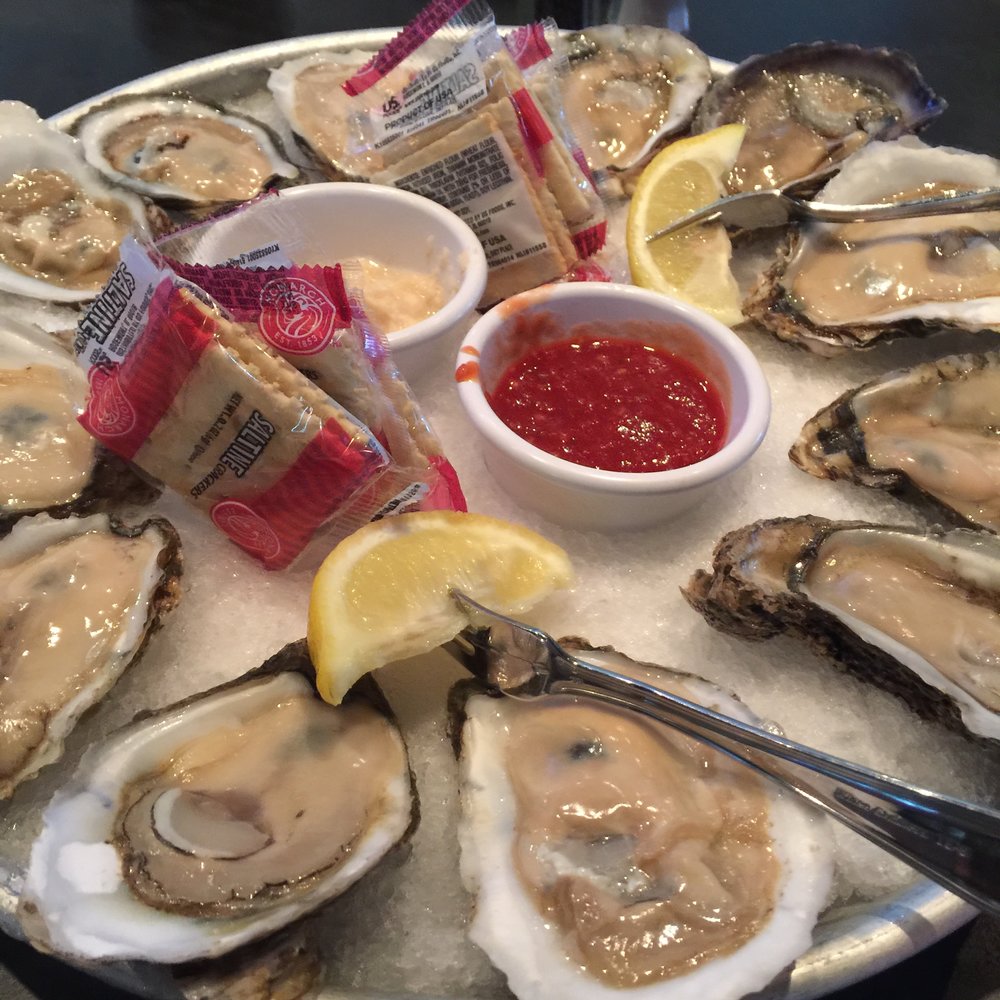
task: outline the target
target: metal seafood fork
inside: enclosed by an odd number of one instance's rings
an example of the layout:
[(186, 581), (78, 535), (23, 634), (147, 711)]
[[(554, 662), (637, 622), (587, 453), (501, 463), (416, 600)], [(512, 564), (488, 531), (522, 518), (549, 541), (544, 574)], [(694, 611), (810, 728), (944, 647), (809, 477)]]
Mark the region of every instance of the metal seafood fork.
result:
[(806, 200), (775, 189), (741, 193), (720, 199), (645, 237), (645, 242), (649, 243), (691, 225), (721, 220), (725, 225), (750, 230), (783, 225), (793, 219), (814, 219), (820, 221), (841, 223), (891, 220), (1000, 209), (1000, 189), (961, 193), (953, 196), (916, 199), (887, 204), (870, 204), (848, 205)]
[(444, 647), (487, 686), (514, 697), (530, 699), (551, 693), (573, 695), (638, 712), (706, 743), (794, 791), (873, 842), (980, 909), (1000, 917), (1000, 813), (907, 784), (725, 716), (647, 684), (573, 656), (542, 631), (489, 610), (454, 590), (451, 595), (474, 622)]

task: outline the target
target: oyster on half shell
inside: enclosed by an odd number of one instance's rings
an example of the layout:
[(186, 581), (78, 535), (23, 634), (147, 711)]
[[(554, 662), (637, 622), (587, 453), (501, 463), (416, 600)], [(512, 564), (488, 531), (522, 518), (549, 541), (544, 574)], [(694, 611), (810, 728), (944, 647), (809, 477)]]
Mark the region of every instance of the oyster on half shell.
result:
[[(353, 50), (345, 53), (318, 52), (286, 62), (271, 71), (267, 84), (278, 108), (296, 138), (314, 157), (328, 176), (335, 180), (356, 176), (358, 172), (352, 147), (354, 142), (351, 119), (354, 103), (341, 86), (374, 56), (373, 52)], [(382, 166), (381, 157), (373, 153), (372, 170)]]
[(566, 115), (592, 168), (629, 169), (646, 159), (660, 141), (683, 130), (690, 123), (697, 103), (709, 86), (711, 75), (708, 57), (683, 35), (668, 29), (648, 26), (610, 24), (587, 28), (563, 39), (569, 62), (561, 86)]
[(776, 52), (750, 57), (712, 85), (699, 106), (693, 130), (701, 133), (726, 123), (741, 122), (749, 129), (727, 183), (730, 193), (786, 186), (820, 179), (831, 174), (846, 157), (874, 139), (889, 140), (919, 130), (947, 107), (927, 86), (909, 55), (886, 49), (864, 49), (856, 45), (820, 42), (793, 45)]
[[(624, 996), (668, 1000), (732, 1000), (765, 986), (811, 945), (813, 926), (831, 885), (832, 859), (827, 820), (796, 797), (707, 746), (637, 714), (563, 694), (530, 701), (490, 696), (469, 682), (452, 691), (453, 709), (460, 714), (461, 872), (477, 903), (469, 934), (507, 977), (510, 988), (522, 1000), (562, 997), (595, 1000)], [(585, 659), (638, 677), (745, 721), (758, 722), (739, 701), (702, 679), (631, 661), (619, 653), (561, 640)]]
[(410, 830), (416, 814), (406, 750), (376, 687), (333, 708), (319, 698), (305, 640), (290, 644), (248, 675), (143, 717), (88, 751), (73, 777), (44, 810), (43, 829), (34, 843), (18, 914), (28, 935), (37, 946), (77, 960), (139, 959), (178, 964), (223, 954), (289, 924), (341, 893), (373, 867)]
[(807, 422), (788, 455), (796, 465), (818, 478), (843, 479), (861, 485), (886, 489), (907, 499), (913, 496), (952, 518), (1000, 533), (1000, 352), (952, 356), (889, 373), (846, 392)]
[(21, 520), (0, 544), (0, 612), (2, 627), (0, 682), (0, 798), (9, 796), (16, 785), (61, 756), (64, 740), (84, 711), (102, 697), (140, 653), (147, 638), (179, 599), (180, 556), (178, 535), (167, 521), (157, 517), (132, 529), (103, 515), (55, 519), (43, 514)]
[(0, 290), (40, 299), (63, 302), (81, 302), (94, 297), (118, 263), (118, 246), (130, 232), (149, 238), (150, 230), (143, 204), (135, 195), (113, 186), (83, 160), (77, 141), (40, 120), (31, 108), (19, 102), (0, 101)]
[(936, 532), (806, 516), (759, 521), (726, 534), (715, 548), (712, 571), (698, 570), (682, 593), (715, 628), (748, 639), (766, 639), (786, 631), (800, 638), (856, 676), (903, 698), (915, 711), (961, 732), (1000, 741), (1000, 537), (964, 529)]
[[(830, 356), (845, 348), (865, 348), (890, 336), (924, 334), (949, 326), (969, 330), (1000, 329), (1000, 212), (968, 213), (885, 222), (841, 224), (811, 223), (792, 233), (787, 254), (765, 274), (744, 305), (744, 313), (780, 338)], [(843, 204), (883, 203), (1000, 187), (1000, 160), (955, 149), (930, 147), (910, 136), (896, 141), (872, 144), (851, 157), (817, 196), (817, 200)]]
[(293, 179), (300, 171), (285, 159), (268, 129), (245, 116), (228, 113), (201, 102), (173, 96), (144, 96), (116, 101), (88, 113), (75, 127), (87, 162), (116, 183), (153, 199), (190, 205), (207, 205), (248, 200), (261, 193), (274, 178)]
[(0, 319), (0, 534), (20, 518), (39, 511), (85, 514), (114, 502), (149, 503), (159, 494), (160, 489), (141, 480), (121, 459), (99, 446), (75, 419), (85, 408), (88, 381), (68, 350), (55, 335), (5, 317)]

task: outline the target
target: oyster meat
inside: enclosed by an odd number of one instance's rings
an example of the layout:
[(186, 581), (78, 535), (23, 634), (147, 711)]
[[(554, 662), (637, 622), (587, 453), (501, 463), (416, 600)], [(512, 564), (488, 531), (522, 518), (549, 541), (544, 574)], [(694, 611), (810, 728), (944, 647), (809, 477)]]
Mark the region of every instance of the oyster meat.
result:
[(139, 654), (147, 638), (179, 598), (180, 542), (172, 526), (162, 519), (152, 519), (132, 529), (103, 515), (55, 519), (43, 514), (21, 520), (0, 544), (0, 612), (2, 616), (0, 699), (3, 727), (0, 739), (0, 797), (7, 797), (20, 782), (61, 756), (64, 739), (83, 712), (103, 696)]
[[(845, 348), (864, 348), (892, 335), (929, 333), (946, 326), (971, 330), (1000, 329), (1000, 212), (979, 212), (885, 222), (840, 224), (811, 223), (792, 236), (788, 253), (763, 278), (744, 306), (744, 313), (781, 338), (822, 354), (832, 354)], [(817, 197), (819, 201), (847, 203), (884, 203), (1000, 186), (1000, 160), (955, 149), (930, 147), (910, 136), (894, 142), (875, 143), (851, 157)]]
[(227, 113), (204, 103), (177, 97), (145, 96), (120, 100), (87, 114), (77, 125), (76, 132), (88, 162), (114, 182), (154, 199), (191, 205), (204, 205), (247, 200), (256, 196), (275, 178), (295, 179), (299, 171), (281, 155), (276, 139), (264, 126), (244, 116)]
[(32, 943), (66, 957), (91, 960), (137, 959), (177, 964), (220, 955), (287, 925), (344, 891), (379, 861), (411, 829), (415, 808), (405, 747), (375, 687), (335, 708), (320, 700), (304, 640), (289, 645), (248, 675), (135, 721), (87, 752), (72, 780), (46, 807), (42, 830), (35, 842), (18, 912)]
[[(470, 935), (505, 975), (519, 1000), (556, 997), (605, 998), (628, 996), (727, 1000), (764, 987), (811, 945), (812, 927), (829, 891), (832, 869), (831, 846), (825, 818), (793, 796), (716, 751), (668, 727), (614, 707), (559, 694), (533, 701), (491, 697), (472, 686), (453, 692), (453, 703), (462, 709), (460, 780), (463, 818), (460, 833), (462, 876), (477, 900)], [(705, 680), (630, 661), (620, 654), (570, 642), (586, 659), (627, 673), (741, 719), (756, 722), (741, 703)]]
[(0, 318), (3, 334), (0, 346), (0, 517), (8, 519), (19, 514), (64, 505), (79, 498), (90, 478), (96, 458), (96, 443), (76, 420), (86, 401), (87, 379), (70, 354), (49, 333)]
[(952, 356), (888, 374), (846, 392), (807, 422), (788, 456), (797, 466), (819, 478), (842, 479), (931, 502), (939, 511), (1000, 533), (1000, 355), (996, 353)]
[(41, 121), (31, 108), (18, 102), (0, 101), (0, 290), (36, 298), (64, 302), (81, 302), (94, 297), (118, 263), (118, 246), (129, 232), (149, 238), (150, 232), (143, 203), (134, 195), (114, 187), (83, 160), (77, 141)]
[(708, 57), (682, 34), (663, 28), (631, 25), (602, 25), (569, 35), (564, 41), (569, 62), (562, 85), (565, 113), (592, 168), (628, 169), (641, 163), (662, 140), (681, 131), (690, 123), (697, 103), (709, 86), (711, 75)]
[(0, 532), (23, 516), (45, 510), (54, 513), (85, 513), (115, 502), (151, 503), (160, 490), (138, 478), (123, 461), (98, 446), (76, 419), (83, 409), (87, 398), (87, 380), (70, 353), (57, 338), (41, 329), (0, 317), (0, 516)]
[(726, 123), (741, 122), (748, 130), (735, 165), (726, 183), (730, 193), (780, 187), (833, 173), (841, 161), (873, 139), (891, 139), (919, 130), (947, 107), (928, 87), (911, 59), (904, 53), (883, 49), (864, 49), (853, 44), (821, 43), (793, 45), (778, 52), (750, 57), (710, 87), (698, 109), (693, 131), (704, 132)]
[(687, 599), (715, 628), (746, 638), (765, 639), (786, 631), (806, 640), (821, 653), (864, 680), (900, 696), (919, 713), (965, 733), (1000, 741), (1000, 537), (964, 529), (935, 532), (805, 516), (760, 521), (728, 533), (715, 548), (712, 571), (698, 570), (683, 592)]
[[(360, 164), (352, 149), (353, 137), (351, 120), (353, 99), (343, 90), (343, 84), (374, 56), (372, 52), (355, 50), (344, 53), (317, 52), (285, 63), (271, 72), (267, 84), (276, 104), (295, 136), (316, 159), (327, 174), (335, 180), (358, 175)], [(360, 159), (368, 167), (360, 172), (367, 173), (382, 166), (381, 156), (374, 152)], [(388, 87), (395, 79), (404, 84), (409, 77), (400, 73), (388, 75), (385, 82)]]

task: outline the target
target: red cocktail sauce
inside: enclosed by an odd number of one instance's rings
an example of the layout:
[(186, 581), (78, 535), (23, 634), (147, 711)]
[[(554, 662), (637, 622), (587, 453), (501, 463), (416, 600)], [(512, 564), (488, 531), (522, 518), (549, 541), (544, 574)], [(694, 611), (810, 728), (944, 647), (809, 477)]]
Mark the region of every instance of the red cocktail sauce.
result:
[(684, 467), (716, 453), (724, 442), (728, 422), (720, 393), (703, 372), (682, 357), (633, 339), (577, 337), (539, 347), (506, 369), (488, 401), (503, 422), (525, 440), (548, 453), (580, 465), (609, 471), (651, 472)]

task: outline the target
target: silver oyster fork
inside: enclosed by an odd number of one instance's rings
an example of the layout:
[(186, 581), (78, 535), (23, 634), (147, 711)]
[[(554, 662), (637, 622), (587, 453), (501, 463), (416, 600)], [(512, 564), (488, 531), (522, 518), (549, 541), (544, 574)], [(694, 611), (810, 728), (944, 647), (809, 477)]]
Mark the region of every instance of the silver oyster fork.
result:
[(800, 198), (780, 190), (775, 189), (742, 193), (722, 198), (645, 237), (645, 242), (649, 243), (695, 224), (721, 221), (727, 226), (750, 230), (784, 225), (794, 219), (814, 219), (819, 221), (841, 223), (891, 220), (1000, 209), (1000, 189), (966, 192), (951, 196), (916, 199), (886, 204), (863, 204), (851, 205), (828, 203)]
[(473, 623), (443, 647), (487, 686), (510, 696), (531, 699), (547, 694), (574, 695), (640, 713), (710, 745), (799, 794), (852, 829), (980, 909), (1000, 917), (1000, 812), (926, 790), (748, 725), (634, 679), (573, 656), (545, 632), (489, 610), (458, 591), (451, 594)]

